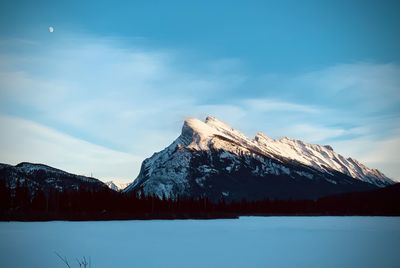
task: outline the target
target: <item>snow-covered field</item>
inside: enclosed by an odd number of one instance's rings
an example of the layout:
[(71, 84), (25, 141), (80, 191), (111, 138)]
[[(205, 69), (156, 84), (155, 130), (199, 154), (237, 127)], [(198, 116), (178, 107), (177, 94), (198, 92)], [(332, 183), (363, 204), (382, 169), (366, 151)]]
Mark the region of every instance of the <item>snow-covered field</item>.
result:
[(367, 268), (400, 267), (400, 218), (382, 217), (244, 217), (237, 220), (179, 220), (83, 222), (0, 222), (0, 268), (20, 268), (65, 267), (54, 253), (56, 251), (69, 259), (73, 267), (79, 267), (74, 259), (84, 256), (91, 256), (92, 268), (171, 267), (175, 268), (216, 267), (266, 267), (277, 268), (281, 267), (330, 268), (362, 267)]

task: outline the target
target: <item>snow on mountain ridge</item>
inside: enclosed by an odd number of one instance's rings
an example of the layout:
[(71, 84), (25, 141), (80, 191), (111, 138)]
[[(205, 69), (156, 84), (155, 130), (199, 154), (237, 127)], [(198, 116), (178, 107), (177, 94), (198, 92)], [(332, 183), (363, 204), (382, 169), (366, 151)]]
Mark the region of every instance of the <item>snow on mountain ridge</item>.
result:
[[(384, 186), (394, 182), (378, 170), (369, 168), (358, 161), (351, 158), (346, 158), (335, 152), (331, 146), (327, 145), (310, 144), (302, 141), (285, 137), (278, 139), (273, 139), (259, 131), (253, 140), (248, 139), (244, 134), (212, 116), (208, 116), (204, 123), (198, 119), (188, 119), (191, 121), (196, 120), (196, 127), (194, 130), (202, 134), (203, 139), (198, 148), (207, 149), (208, 147), (204, 146), (209, 141), (204, 137), (211, 139), (213, 135), (218, 135), (230, 139), (243, 146), (249, 149), (263, 152), (267, 156), (279, 159), (282, 157), (298, 161), (303, 164), (310, 166), (325, 172), (330, 172), (330, 170), (335, 170), (355, 178), (380, 186)], [(193, 144), (191, 148), (197, 148)], [(205, 137), (204, 132), (208, 134)]]
[(68, 173), (64, 171), (59, 169), (42, 164), (32, 163), (26, 162), (22, 162), (15, 166), (20, 170), (29, 173), (31, 173), (35, 171), (42, 170), (55, 172), (64, 173)]
[[(167, 147), (165, 152), (160, 152), (155, 154), (156, 158), (160, 157), (164, 158), (171, 154), (179, 144), (186, 146), (190, 149), (201, 151), (213, 149), (225, 150), (237, 155), (244, 154), (251, 154), (255, 152), (264, 156), (270, 157), (280, 161), (284, 158), (297, 161), (303, 164), (328, 173), (334, 170), (345, 174), (357, 179), (381, 186), (393, 183), (394, 182), (378, 170), (369, 168), (357, 161), (351, 158), (346, 158), (341, 155), (336, 153), (331, 146), (327, 145), (308, 144), (300, 140), (292, 139), (286, 137), (279, 139), (273, 139), (261, 132), (258, 132), (254, 139), (248, 139), (244, 134), (212, 116), (208, 116), (204, 122), (195, 118), (186, 119), (182, 128), (182, 133), (174, 143)], [(148, 161), (156, 161), (148, 159), (144, 162), (149, 166), (153, 166)]]
[(132, 183), (124, 183), (113, 180), (112, 181), (108, 181), (104, 183), (111, 189), (115, 191), (121, 191), (123, 190), (131, 184)]
[(358, 161), (351, 158), (346, 158), (335, 152), (331, 146), (327, 145), (309, 144), (299, 140), (291, 139), (286, 137), (277, 140), (271, 139), (266, 142), (258, 139), (258, 141), (262, 147), (268, 151), (300, 162), (306, 165), (311, 166), (322, 171), (329, 172), (329, 170), (335, 170), (355, 178), (380, 186), (384, 186), (394, 182), (376, 169), (371, 169)]
[[(169, 197), (184, 195), (200, 195), (209, 194), (215, 198), (220, 194), (217, 189), (221, 188), (221, 192), (228, 193), (227, 187), (231, 189), (232, 198), (240, 198), (251, 192), (256, 193), (260, 199), (268, 196), (263, 190), (271, 191), (270, 195), (278, 197), (314, 197), (325, 192), (335, 193), (349, 189), (369, 189), (373, 185), (381, 187), (394, 183), (378, 170), (371, 169), (353, 159), (344, 157), (338, 154), (328, 145), (309, 144), (302, 141), (288, 138), (273, 139), (260, 132), (252, 139), (235, 129), (213, 117), (207, 117), (204, 122), (195, 118), (188, 118), (184, 122), (180, 136), (171, 144), (163, 150), (144, 160), (139, 174), (135, 181), (123, 191), (126, 192), (142, 189), (148, 194)], [(275, 184), (288, 183), (286, 194), (281, 192), (283, 188), (269, 188), (268, 183)], [(298, 187), (311, 183), (310, 189), (304, 188), (299, 192), (299, 188), (290, 188), (301, 182)], [(251, 179), (243, 190), (236, 187), (245, 182), (247, 178)], [(256, 188), (258, 183), (265, 184), (264, 188)], [(336, 186), (326, 186), (324, 182)], [(368, 187), (365, 182), (371, 183)]]
[(197, 119), (193, 118), (188, 118), (190, 119), (186, 119), (182, 128), (182, 132), (180, 137), (182, 141), (191, 143), (190, 144), (184, 144), (189, 146), (194, 149), (199, 149), (199, 150), (208, 148), (207, 142), (209, 138), (220, 133), (215, 129), (203, 122)]

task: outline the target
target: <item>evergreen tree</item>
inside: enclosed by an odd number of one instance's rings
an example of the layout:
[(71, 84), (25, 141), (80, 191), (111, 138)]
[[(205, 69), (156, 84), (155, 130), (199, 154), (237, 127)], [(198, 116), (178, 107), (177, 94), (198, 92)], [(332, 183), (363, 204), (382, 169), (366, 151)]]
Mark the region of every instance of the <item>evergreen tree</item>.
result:
[(0, 180), (0, 211), (5, 211), (9, 209), (11, 205), (11, 194), (10, 190), (7, 186), (5, 180)]

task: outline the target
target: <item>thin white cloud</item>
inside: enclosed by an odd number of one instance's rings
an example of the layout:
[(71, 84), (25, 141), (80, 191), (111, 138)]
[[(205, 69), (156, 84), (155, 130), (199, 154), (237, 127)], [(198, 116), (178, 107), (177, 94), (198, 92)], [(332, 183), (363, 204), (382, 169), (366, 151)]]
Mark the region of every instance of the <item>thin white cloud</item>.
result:
[(137, 141), (150, 136), (152, 131), (158, 131), (161, 127), (165, 136), (162, 144), (168, 143), (177, 132), (165, 124), (185, 117), (190, 111), (199, 111), (192, 107), (202, 107), (199, 101), (241, 83), (240, 75), (233, 73), (216, 73), (215, 66), (225, 66), (237, 61), (226, 59), (204, 65), (211, 66), (211, 71), (204, 70), (200, 73), (195, 68), (187, 69), (178, 66), (185, 64), (172, 53), (160, 50), (148, 50), (137, 48), (127, 48), (114, 39), (78, 38), (66, 44), (59, 42), (43, 51), (36, 51), (31, 55), (7, 55), (8, 61), (14, 64), (2, 65), (0, 69), (0, 99), (4, 104), (15, 103), (15, 109), (34, 111), (35, 120), (56, 123), (59, 129), (67, 129), (72, 135), (77, 132), (95, 140), (105, 142), (109, 145), (127, 151), (140, 151), (145, 156), (160, 148), (160, 143), (155, 140), (146, 145)]
[(332, 127), (321, 125), (305, 123), (298, 123), (285, 127), (284, 131), (288, 136), (292, 135), (292, 139), (293, 138), (301, 139), (307, 142), (314, 143), (322, 143), (332, 141), (339, 137), (350, 136), (360, 136), (364, 135), (368, 133), (368, 129), (363, 127), (347, 128)]
[(341, 64), (318, 71), (312, 72), (299, 76), (297, 80), (303, 80), (308, 84), (313, 84), (317, 87), (326, 91), (345, 94), (355, 93), (351, 91), (356, 91), (359, 93), (363, 93), (365, 97), (370, 98), (379, 97), (379, 99), (388, 95), (395, 97), (398, 102), (400, 95), (398, 91), (398, 86), (400, 82), (400, 69), (398, 65), (390, 63), (384, 64), (377, 64), (366, 62), (359, 62), (352, 64)]
[(269, 112), (273, 111), (286, 112), (293, 112), (312, 113), (316, 113), (322, 110), (321, 109), (310, 105), (306, 105), (274, 99), (262, 98), (256, 99), (245, 99), (242, 103), (249, 109), (253, 109), (257, 112)]
[(296, 124), (290, 127), (289, 127), (288, 131), (291, 133), (295, 134), (300, 139), (308, 140), (312, 142), (317, 143), (323, 141), (340, 136), (346, 134), (346, 130), (339, 128), (332, 128), (321, 126), (313, 125), (305, 123), (301, 123), (303, 124)]
[(142, 161), (141, 157), (105, 148), (64, 134), (53, 129), (31, 121), (19, 118), (6, 116), (0, 116), (0, 124), (2, 127), (0, 134), (0, 162), (15, 164), (24, 161), (36, 163), (44, 163), (76, 174), (80, 174), (88, 176), (92, 175), (105, 181), (114, 178), (122, 179), (126, 181), (131, 181), (138, 172), (138, 167)]
[(296, 74), (268, 74), (262, 77), (257, 83), (267, 90), (261, 90), (271, 97), (284, 95), (292, 99), (298, 99), (312, 103), (325, 104), (327, 107), (340, 108), (351, 108), (353, 112), (364, 112), (372, 108), (376, 111), (380, 111), (396, 107), (400, 101), (400, 65), (392, 63), (381, 63), (358, 62), (349, 64), (339, 64), (325, 68), (313, 71)]
[(343, 141), (337, 141), (333, 143), (335, 149), (343, 154), (357, 159), (372, 168), (380, 168), (385, 174), (393, 179), (400, 181), (400, 174), (399, 170), (400, 162), (399, 152), (400, 146), (400, 139), (398, 134), (394, 136), (390, 136), (379, 140), (369, 136), (365, 137), (361, 137)]

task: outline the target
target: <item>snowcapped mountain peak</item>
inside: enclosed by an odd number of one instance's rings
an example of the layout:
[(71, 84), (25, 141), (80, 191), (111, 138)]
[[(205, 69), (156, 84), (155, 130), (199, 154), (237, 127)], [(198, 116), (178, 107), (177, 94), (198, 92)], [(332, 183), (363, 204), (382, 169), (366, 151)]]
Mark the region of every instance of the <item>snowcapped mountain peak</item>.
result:
[(250, 142), (250, 138), (249, 140), (244, 134), (225, 123), (212, 116), (208, 116), (205, 121), (205, 123), (219, 132), (219, 135), (223, 136), (227, 138), (230, 138), (239, 142), (246, 142), (246, 143)]
[[(182, 131), (191, 149), (202, 150), (209, 150), (210, 146), (218, 150), (225, 150), (235, 154), (239, 154), (256, 152), (268, 157), (279, 159), (286, 158), (317, 169), (324, 172), (338, 171), (352, 177), (378, 185), (385, 185), (393, 182), (389, 178), (379, 171), (375, 169), (371, 169), (354, 159), (350, 158), (346, 158), (335, 152), (330, 145), (322, 145), (305, 143), (304, 141), (287, 137), (286, 136), (276, 140), (269, 137), (262, 132), (258, 132), (253, 140), (247, 138), (244, 134), (225, 123), (212, 116), (208, 116), (204, 122), (195, 118), (187, 119), (184, 124)], [(237, 144), (232, 146), (232, 143)]]
[[(279, 139), (273, 139), (260, 132), (252, 139), (225, 123), (209, 115), (204, 121), (193, 118), (189, 118), (184, 121), (181, 134), (173, 143), (163, 150), (144, 160), (141, 170), (136, 180), (123, 191), (129, 191), (142, 188), (145, 192), (160, 196), (175, 196), (183, 194), (203, 194), (210, 192), (216, 199), (221, 194), (215, 187), (221, 188), (221, 192), (228, 192), (224, 187), (234, 189), (236, 197), (249, 194), (243, 190), (241, 184), (246, 182), (246, 178), (258, 178), (251, 182), (254, 186), (248, 186), (261, 197), (265, 197), (266, 193), (254, 185), (266, 183), (266, 185), (273, 180), (278, 184), (291, 180), (308, 184), (311, 180), (316, 185), (322, 182), (334, 185), (327, 187), (324, 191), (340, 191), (351, 187), (372, 187), (372, 185), (381, 187), (394, 182), (377, 170), (369, 168), (355, 160), (343, 156), (335, 152), (331, 146), (327, 145), (309, 144), (302, 141), (286, 137)], [(235, 185), (225, 185), (227, 181), (221, 181), (222, 177), (231, 182)], [(295, 189), (292, 195), (298, 195)], [(309, 195), (318, 195), (318, 191)], [(281, 195), (281, 192), (273, 194)]]
[(207, 116), (205, 120), (205, 124), (206, 123), (213, 121), (215, 122), (219, 122), (223, 124), (224, 124), (224, 123), (216, 118), (217, 117), (211, 116)]
[(211, 116), (207, 116), (205, 120), (205, 123), (208, 125), (213, 127), (217, 129), (219, 128), (220, 129), (229, 130), (233, 130), (233, 128), (227, 124), (219, 120), (215, 117)]
[(126, 187), (130, 185), (130, 183), (126, 183), (113, 180), (111, 181), (105, 182), (106, 185), (111, 189), (115, 191), (121, 191), (126, 188)]
[(333, 146), (328, 145), (324, 145), (322, 146), (331, 151), (334, 151), (332, 147)]
[(294, 139), (292, 139), (286, 136), (282, 137), (278, 140), (280, 141), (287, 142), (294, 141)]
[(208, 148), (208, 140), (219, 133), (218, 131), (200, 120), (193, 118), (186, 119), (183, 125), (181, 135), (178, 139), (186, 146), (190, 145), (191, 148), (200, 150)]
[(285, 137), (280, 138), (278, 141), (283, 143), (290, 144), (294, 144), (302, 145), (306, 144), (302, 141), (297, 139), (290, 138), (285, 136)]
[(261, 132), (257, 132), (255, 136), (254, 141), (259, 143), (272, 142), (273, 140), (273, 139), (269, 137), (265, 134)]
[(214, 135), (218, 133), (218, 131), (202, 121), (195, 118), (189, 118), (185, 120), (182, 130), (182, 134), (185, 136), (190, 135), (188, 136), (199, 138), (206, 138)]
[(219, 145), (218, 139), (222, 139), (229, 140), (232, 142), (240, 144), (250, 144), (253, 142), (244, 135), (244, 134), (212, 116), (208, 116), (204, 122), (200, 120), (193, 118), (186, 119), (183, 125), (182, 129), (182, 133), (179, 139), (181, 141), (192, 149), (201, 150), (206, 150), (210, 148), (210, 145)]

